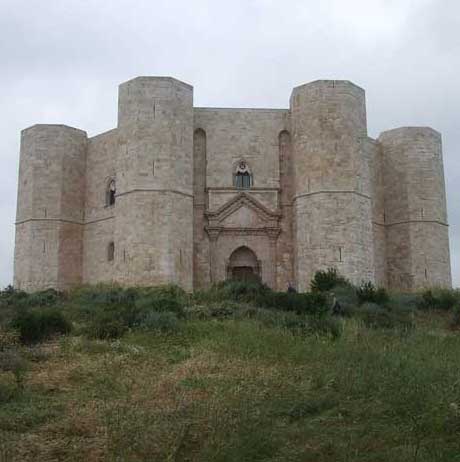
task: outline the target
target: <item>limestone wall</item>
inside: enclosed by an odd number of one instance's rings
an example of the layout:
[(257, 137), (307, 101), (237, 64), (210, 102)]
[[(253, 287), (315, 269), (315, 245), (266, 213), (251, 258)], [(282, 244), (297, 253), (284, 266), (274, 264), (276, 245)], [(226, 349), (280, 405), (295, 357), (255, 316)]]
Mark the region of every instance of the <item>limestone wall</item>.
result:
[(84, 214), (85, 168), (87, 139), (86, 132), (62, 125), (36, 125), (23, 131), (21, 137), (21, 144), (18, 193), (14, 283), (16, 287), (26, 290), (34, 290), (48, 287), (65, 288), (80, 283), (82, 279), (82, 230)]
[(375, 275), (375, 281), (378, 286), (387, 287), (386, 252), (386, 236), (385, 219), (384, 190), (383, 169), (382, 150), (380, 145), (374, 139), (368, 138), (363, 141), (365, 160), (368, 163), (370, 172), (369, 177), (370, 181), (369, 186), (372, 205), (372, 224), (373, 242)]
[(367, 136), (365, 98), (363, 90), (347, 81), (317, 81), (294, 89), (291, 98), (291, 123), (293, 135), (293, 151), (295, 195), (294, 199), (296, 260), (295, 273), (299, 290), (307, 290), (316, 270), (335, 267), (345, 276), (355, 283), (365, 280), (375, 281), (372, 227), (372, 208), (370, 192), (369, 166), (365, 160), (363, 141)]
[(383, 151), (383, 171), (385, 187), (385, 213), (388, 283), (390, 288), (401, 289), (413, 289), (435, 285), (450, 286), (451, 282), (445, 189), (443, 169), (441, 138), (440, 134), (431, 128), (419, 127), (406, 127), (392, 130), (382, 133), (379, 138)]
[(152, 285), (169, 282), (176, 283), (191, 291), (193, 283), (193, 88), (172, 78), (139, 77), (119, 86), (119, 124), (118, 128), (119, 144), (117, 155), (117, 190), (115, 210), (116, 279), (126, 284), (135, 285)]
[(108, 246), (114, 239), (115, 215), (115, 206), (109, 206), (106, 201), (107, 188), (111, 179), (117, 179), (117, 173), (116, 164), (118, 148), (118, 132), (114, 129), (89, 139), (87, 151), (86, 174), (85, 219), (83, 254), (83, 283), (106, 282), (114, 281), (115, 273), (115, 267), (114, 262), (108, 260)]
[(206, 183), (209, 193), (209, 203), (211, 210), (217, 209), (233, 197), (235, 193), (233, 186), (233, 176), (237, 163), (242, 159), (246, 161), (253, 173), (253, 186), (249, 191), (273, 210), (278, 207), (279, 174), (279, 146), (278, 137), (280, 132), (288, 128), (289, 114), (288, 110), (274, 109), (229, 109), (195, 108), (194, 113), (194, 121), (195, 129), (200, 128), (206, 132), (207, 154), (207, 174)]

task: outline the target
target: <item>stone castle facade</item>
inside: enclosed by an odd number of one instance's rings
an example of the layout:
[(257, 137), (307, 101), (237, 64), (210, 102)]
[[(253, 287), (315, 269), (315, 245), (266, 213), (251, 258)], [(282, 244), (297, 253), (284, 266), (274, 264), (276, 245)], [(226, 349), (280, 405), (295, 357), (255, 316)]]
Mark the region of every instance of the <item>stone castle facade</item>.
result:
[(28, 291), (52, 287), (62, 289), (85, 283), (114, 282), (124, 285), (151, 285), (175, 283), (190, 291), (230, 278), (258, 278), (276, 290), (285, 290), (289, 282), (304, 292), (316, 270), (333, 267), (356, 284), (366, 279), (391, 289), (410, 290), (428, 286), (451, 286), (451, 279), (444, 177), (440, 134), (429, 127), (399, 128), (385, 132), (376, 140), (368, 138), (364, 90), (347, 81), (317, 81), (293, 88), (289, 109), (194, 108), (192, 86), (168, 77), (138, 77), (119, 86), (118, 128), (88, 139), (86, 132), (63, 125), (36, 125), (22, 131), (17, 211), (14, 286)]

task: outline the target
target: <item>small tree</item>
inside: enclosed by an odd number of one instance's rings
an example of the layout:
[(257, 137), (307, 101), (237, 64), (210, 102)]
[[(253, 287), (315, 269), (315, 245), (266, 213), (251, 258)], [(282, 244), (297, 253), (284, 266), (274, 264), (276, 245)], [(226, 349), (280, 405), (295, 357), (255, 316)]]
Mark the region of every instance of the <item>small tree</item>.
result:
[(310, 284), (312, 292), (326, 292), (331, 290), (337, 286), (349, 285), (350, 284), (348, 280), (339, 274), (335, 268), (329, 268), (326, 270), (321, 270), (316, 272)]

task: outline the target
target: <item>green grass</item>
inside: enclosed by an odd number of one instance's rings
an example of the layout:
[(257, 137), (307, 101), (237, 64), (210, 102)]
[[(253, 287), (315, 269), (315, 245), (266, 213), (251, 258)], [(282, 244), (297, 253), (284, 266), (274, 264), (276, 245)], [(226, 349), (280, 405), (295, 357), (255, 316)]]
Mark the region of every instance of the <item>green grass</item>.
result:
[(180, 329), (172, 333), (132, 331), (116, 341), (91, 340), (81, 336), (67, 337), (54, 345), (45, 360), (31, 364), (24, 391), (15, 390), (12, 374), (0, 373), (0, 387), (10, 389), (0, 407), (0, 448), (11, 460), (179, 461), (441, 461), (459, 461), (460, 454), (460, 335), (448, 330), (445, 315), (421, 313), (415, 318), (416, 328), (408, 332), (368, 328), (358, 319), (343, 319), (343, 334), (337, 339), (321, 335), (300, 335), (285, 328), (267, 325), (258, 319), (197, 320), (181, 321)]
[[(314, 294), (278, 294), (263, 286), (234, 283), (217, 285), (208, 291), (189, 295), (175, 287), (124, 289), (116, 286), (84, 287), (67, 294), (48, 291), (29, 295), (9, 289), (0, 293), (0, 460), (43, 461), (205, 461), (272, 461), (313, 462), (360, 461), (429, 462), (460, 461), (460, 339), (457, 291), (436, 290), (418, 294), (385, 294), (369, 284), (357, 289), (347, 282), (335, 287), (333, 295), (320, 289), (324, 284), (331, 285), (336, 274), (326, 272)], [(27, 320), (41, 318), (42, 343), (18, 342), (22, 337), (11, 329), (20, 316)], [(58, 313), (69, 326), (67, 336), (51, 337), (60, 329), (49, 330), (48, 312)], [(25, 378), (18, 383), (11, 357), (23, 357)], [(330, 316), (332, 297), (341, 303), (341, 316)]]

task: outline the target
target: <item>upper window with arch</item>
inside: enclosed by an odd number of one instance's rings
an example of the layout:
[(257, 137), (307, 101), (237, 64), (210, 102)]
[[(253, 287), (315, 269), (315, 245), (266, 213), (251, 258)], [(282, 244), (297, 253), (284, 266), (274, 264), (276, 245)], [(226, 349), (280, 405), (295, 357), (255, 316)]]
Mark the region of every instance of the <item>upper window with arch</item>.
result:
[(115, 204), (116, 192), (116, 183), (115, 179), (112, 178), (108, 183), (106, 190), (106, 206), (112, 206)]
[(252, 174), (249, 167), (245, 161), (240, 161), (238, 164), (234, 173), (234, 186), (239, 189), (248, 189), (252, 187), (253, 183), (253, 179)]

